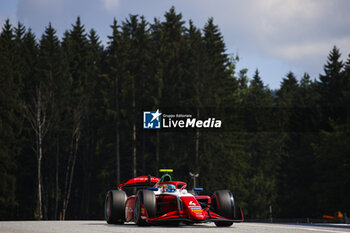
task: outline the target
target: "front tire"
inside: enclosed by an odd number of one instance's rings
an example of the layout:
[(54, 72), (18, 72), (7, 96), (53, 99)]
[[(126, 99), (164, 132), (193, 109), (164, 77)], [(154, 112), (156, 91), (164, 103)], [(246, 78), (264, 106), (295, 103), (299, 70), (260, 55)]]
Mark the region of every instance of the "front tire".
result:
[[(229, 219), (233, 219), (235, 218), (235, 214), (234, 201), (232, 193), (228, 190), (219, 190), (214, 193), (212, 199), (212, 208), (211, 206), (212, 211), (224, 217)], [(215, 225), (219, 227), (227, 227), (232, 225), (233, 221), (221, 221), (219, 222), (215, 222)]]
[(127, 196), (125, 192), (121, 190), (109, 190), (107, 194), (105, 201), (105, 218), (108, 224), (123, 224), (125, 220), (125, 205), (127, 198)]
[[(134, 208), (134, 219), (135, 223), (139, 226), (144, 226), (148, 225), (147, 221), (146, 220), (141, 218), (141, 215), (147, 214), (148, 218), (152, 218), (156, 217), (156, 201), (155, 194), (150, 190), (139, 190), (136, 196)], [(142, 206), (143, 206), (146, 212), (147, 213), (141, 213), (142, 209), (141, 210)]]

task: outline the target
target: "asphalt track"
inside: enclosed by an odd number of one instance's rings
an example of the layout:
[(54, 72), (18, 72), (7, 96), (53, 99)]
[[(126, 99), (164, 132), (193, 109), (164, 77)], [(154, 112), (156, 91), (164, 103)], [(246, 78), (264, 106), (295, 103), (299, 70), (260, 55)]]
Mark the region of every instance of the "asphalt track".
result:
[(139, 227), (133, 224), (115, 225), (111, 225), (107, 224), (103, 221), (4, 221), (0, 223), (0, 233), (63, 233), (103, 233), (107, 232), (130, 233), (138, 232), (149, 233), (177, 233), (181, 232), (200, 233), (206, 232), (211, 233), (221, 232), (240, 233), (313, 233), (317, 232), (322, 233), (339, 233), (350, 232), (350, 225), (343, 225), (339, 224), (335, 225), (307, 224), (280, 224), (258, 223), (239, 223), (227, 228), (218, 228), (212, 223), (189, 226), (184, 225), (168, 227), (163, 226)]

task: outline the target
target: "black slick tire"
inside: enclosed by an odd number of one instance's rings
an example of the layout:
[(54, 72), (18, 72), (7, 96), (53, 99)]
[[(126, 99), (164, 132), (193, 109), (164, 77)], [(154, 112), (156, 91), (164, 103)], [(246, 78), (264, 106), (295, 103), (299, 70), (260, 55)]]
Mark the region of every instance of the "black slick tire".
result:
[(127, 198), (127, 196), (125, 192), (121, 190), (109, 190), (107, 194), (105, 201), (105, 220), (106, 220), (108, 224), (123, 224), (125, 220), (125, 205)]
[(150, 190), (139, 190), (137, 194), (135, 199), (134, 212), (134, 219), (135, 223), (139, 226), (145, 226), (149, 225), (146, 220), (141, 218), (141, 205), (143, 205), (146, 211), (148, 218), (152, 218), (156, 217), (156, 201), (155, 194)]
[[(228, 190), (219, 190), (214, 193), (212, 199), (212, 205), (211, 207), (212, 211), (224, 217), (229, 219), (233, 219), (235, 218), (235, 214), (234, 201), (232, 193)], [(227, 227), (232, 225), (234, 221), (218, 221), (214, 223), (216, 224), (215, 225), (219, 227)]]

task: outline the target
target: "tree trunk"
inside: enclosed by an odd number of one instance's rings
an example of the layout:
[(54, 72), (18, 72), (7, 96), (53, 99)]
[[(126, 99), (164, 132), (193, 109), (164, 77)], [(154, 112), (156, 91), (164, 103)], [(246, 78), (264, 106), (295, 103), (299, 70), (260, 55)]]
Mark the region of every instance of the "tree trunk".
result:
[(91, 169), (90, 169), (94, 152), (95, 145), (94, 140), (94, 131), (95, 127), (93, 127), (94, 118), (92, 113), (91, 115), (87, 117), (87, 120), (84, 125), (85, 125), (86, 129), (87, 129), (84, 134), (85, 135), (84, 140), (82, 138), (82, 143), (85, 147), (85, 152), (84, 150), (81, 154), (85, 157), (84, 158), (80, 160), (82, 164), (83, 174), (84, 174), (83, 178), (82, 189), (80, 189), (82, 193), (81, 196), (80, 211), (80, 215), (82, 219), (89, 219), (89, 203), (90, 193), (91, 173)]
[(68, 181), (71, 168), (72, 154), (73, 148), (72, 150), (73, 144), (73, 139), (72, 137), (71, 147), (67, 164), (65, 178), (65, 184), (63, 196), (62, 216), (62, 220), (65, 220), (66, 211), (67, 205), (67, 201), (68, 185), (69, 187)]
[(146, 173), (146, 163), (145, 148), (145, 132), (143, 129), (142, 134), (142, 172), (144, 175), (148, 175), (144, 173)]
[(41, 181), (41, 159), (39, 155), (39, 158), (37, 160), (38, 165), (37, 170), (38, 178), (37, 176), (38, 186), (38, 219), (41, 220), (42, 218), (42, 194), (41, 190), (42, 192), (41, 184), (42, 186)]
[(56, 167), (55, 184), (55, 190), (56, 188), (55, 195), (55, 208), (54, 219), (56, 220), (58, 217), (58, 208), (59, 192), (59, 184), (58, 180), (59, 172), (58, 173), (59, 169), (59, 139), (57, 136), (57, 143), (56, 160)]
[[(196, 129), (196, 136), (195, 151), (195, 161), (196, 169), (198, 169), (199, 165), (199, 143), (200, 133), (198, 129)], [(199, 110), (197, 107), (197, 119), (199, 119)]]
[(80, 115), (83, 113), (80, 113), (78, 108), (77, 116), (78, 115), (76, 120), (75, 125), (73, 129), (71, 145), (70, 154), (67, 166), (66, 175), (65, 189), (62, 212), (62, 219), (65, 220), (67, 208), (69, 203), (70, 196), (72, 185), (77, 154), (79, 143), (80, 138), (81, 134), (81, 130), (80, 126), (81, 122)]
[(117, 165), (117, 184), (120, 184), (120, 138), (119, 127), (117, 127), (116, 143), (117, 143), (116, 147), (116, 151)]
[(159, 155), (159, 137), (160, 139), (159, 133), (160, 135), (159, 130), (157, 130), (156, 135), (156, 173), (158, 178), (159, 174), (159, 158), (160, 160)]
[(39, 88), (38, 92), (37, 107), (37, 113), (36, 117), (37, 127), (38, 147), (38, 156), (37, 154), (38, 170), (38, 198), (39, 210), (38, 217), (40, 221), (42, 218), (42, 188), (41, 171), (42, 151), (42, 134), (41, 115), (41, 92)]
[(199, 143), (200, 133), (198, 129), (196, 129), (196, 149), (195, 147), (196, 151), (195, 153), (196, 155), (195, 162), (197, 169), (199, 165)]
[(116, 110), (117, 114), (116, 125), (116, 148), (117, 170), (117, 184), (120, 184), (120, 140), (119, 123), (119, 117), (120, 119), (119, 110), (119, 80), (117, 76), (115, 81), (116, 85)]
[(132, 93), (133, 101), (132, 99), (133, 115), (133, 144), (132, 142), (133, 148), (133, 177), (136, 177), (137, 173), (137, 169), (136, 146), (136, 110), (136, 104), (135, 87), (135, 79), (133, 76), (132, 81)]
[(136, 153), (136, 125), (134, 121), (133, 128), (133, 177), (136, 177), (137, 173), (137, 168)]
[[(41, 84), (39, 84), (34, 95), (31, 103), (24, 103), (21, 105), (24, 116), (29, 122), (34, 132), (36, 140), (36, 148), (35, 152), (37, 161), (37, 203), (38, 201), (37, 212), (38, 216), (37, 217), (40, 221), (43, 217), (43, 186), (41, 169), (42, 165), (43, 151), (42, 145), (43, 139), (49, 128), (50, 122), (47, 115), (48, 111), (49, 103), (52, 104), (51, 96), (49, 92), (45, 92), (45, 87)], [(45, 215), (46, 218), (46, 212)]]
[(42, 183), (41, 187), (42, 191), (41, 190), (42, 196), (42, 212), (43, 218), (44, 220), (48, 220), (47, 207), (49, 197), (48, 199), (48, 194), (49, 193), (45, 192), (44, 187), (45, 187), (43, 181), (43, 175), (41, 175), (41, 180), (42, 178), (41, 185)]

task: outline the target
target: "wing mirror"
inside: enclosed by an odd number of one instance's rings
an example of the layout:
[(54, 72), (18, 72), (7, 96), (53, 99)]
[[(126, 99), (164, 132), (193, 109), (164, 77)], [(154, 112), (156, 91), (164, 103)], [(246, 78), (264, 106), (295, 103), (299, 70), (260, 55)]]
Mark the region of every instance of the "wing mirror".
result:
[(201, 188), (197, 187), (198, 188), (193, 188), (193, 191), (198, 192), (200, 192), (204, 190), (205, 189)]

